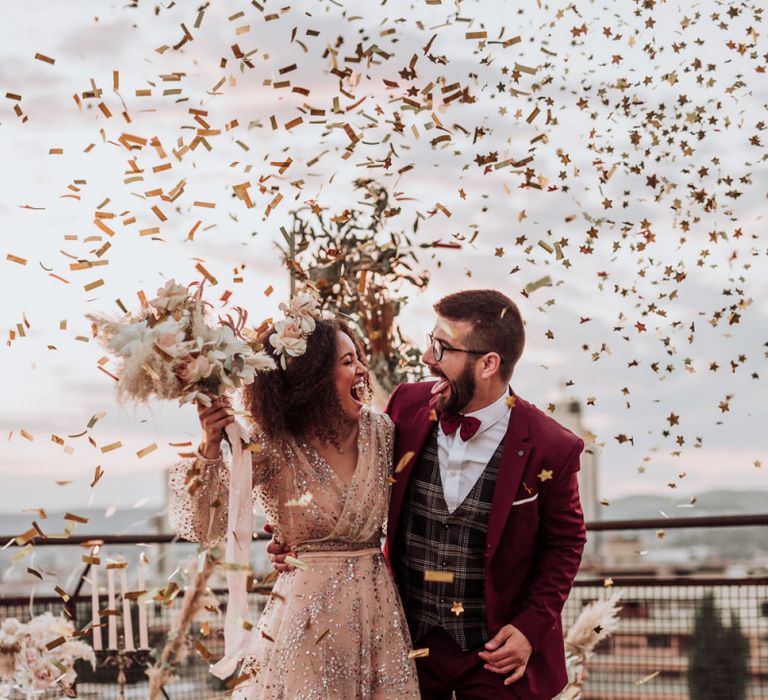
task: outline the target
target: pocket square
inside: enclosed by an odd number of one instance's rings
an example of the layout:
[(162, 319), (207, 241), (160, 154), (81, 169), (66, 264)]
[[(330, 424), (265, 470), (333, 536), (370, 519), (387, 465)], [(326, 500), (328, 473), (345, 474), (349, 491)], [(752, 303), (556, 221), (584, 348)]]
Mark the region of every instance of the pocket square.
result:
[(512, 506), (516, 506), (528, 503), (533, 501), (537, 499), (538, 497), (538, 493), (537, 493), (532, 496), (528, 498), (517, 500), (512, 503)]

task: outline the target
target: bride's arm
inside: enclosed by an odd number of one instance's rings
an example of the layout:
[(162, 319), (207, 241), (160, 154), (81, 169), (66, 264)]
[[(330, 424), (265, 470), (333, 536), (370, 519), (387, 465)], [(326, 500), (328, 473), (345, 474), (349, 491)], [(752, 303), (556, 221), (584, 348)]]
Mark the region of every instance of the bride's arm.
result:
[(216, 460), (205, 460), (200, 457), (185, 459), (173, 465), (169, 473), (169, 520), (172, 528), (179, 536), (187, 540), (211, 546), (223, 540), (226, 534), (229, 484), (229, 472), (221, 456)]
[[(230, 473), (225, 463), (220, 447), (223, 431), (234, 419), (229, 410), (229, 401), (215, 398), (211, 407), (198, 407), (199, 418), (203, 433), (203, 441), (195, 456), (181, 461), (172, 466), (169, 473), (169, 518), (172, 528), (180, 537), (209, 546), (219, 543), (225, 538), (227, 529)], [(265, 482), (271, 475), (273, 467), (280, 460), (270, 459), (268, 450), (261, 449), (251, 452), (254, 485)], [(255, 430), (252, 443), (265, 449), (267, 442), (264, 435)]]

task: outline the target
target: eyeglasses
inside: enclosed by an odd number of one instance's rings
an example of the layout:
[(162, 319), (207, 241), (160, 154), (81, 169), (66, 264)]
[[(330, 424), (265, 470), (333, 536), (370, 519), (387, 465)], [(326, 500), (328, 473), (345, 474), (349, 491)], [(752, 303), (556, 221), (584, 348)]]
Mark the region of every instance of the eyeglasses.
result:
[(433, 337), (432, 333), (428, 333), (427, 338), (428, 342), (427, 345), (431, 350), (437, 362), (441, 361), (445, 352), (459, 352), (469, 354), (484, 355), (491, 351), (456, 348), (446, 345), (443, 341)]

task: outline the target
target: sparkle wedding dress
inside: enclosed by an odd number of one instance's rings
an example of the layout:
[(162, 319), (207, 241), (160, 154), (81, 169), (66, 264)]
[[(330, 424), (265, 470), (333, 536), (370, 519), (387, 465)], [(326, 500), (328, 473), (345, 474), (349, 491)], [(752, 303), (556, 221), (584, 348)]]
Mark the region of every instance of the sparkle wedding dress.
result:
[[(314, 700), (403, 699), (420, 698), (414, 662), (409, 658), (410, 640), (403, 610), (392, 578), (380, 549), (380, 538), (387, 513), (392, 463), (393, 425), (387, 416), (365, 408), (361, 416), (358, 443), (359, 457), (351, 482), (347, 485), (311, 445), (296, 439), (268, 443), (257, 431), (253, 441), (262, 444), (262, 453), (253, 467), (254, 497), (259, 499), (280, 542), (290, 545), (307, 567), (280, 575), (251, 639), (240, 673), (251, 676), (232, 693), (235, 700)], [(170, 519), (179, 536), (208, 545), (222, 540), (226, 533), (229, 474), (223, 463), (202, 465), (190, 459), (176, 464), (171, 471)], [(191, 495), (185, 481), (190, 468), (198, 469), (199, 486)]]

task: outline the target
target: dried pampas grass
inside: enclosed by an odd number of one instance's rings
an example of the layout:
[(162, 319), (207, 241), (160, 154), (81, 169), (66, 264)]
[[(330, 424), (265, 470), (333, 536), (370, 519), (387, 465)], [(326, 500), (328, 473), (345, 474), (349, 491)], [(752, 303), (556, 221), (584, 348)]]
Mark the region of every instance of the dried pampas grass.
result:
[(216, 561), (207, 550), (201, 566), (195, 575), (192, 584), (185, 590), (180, 611), (173, 621), (167, 640), (161, 652), (159, 660), (145, 671), (149, 681), (150, 700), (158, 700), (163, 693), (164, 686), (175, 679), (174, 672), (179, 663), (183, 662), (189, 653), (190, 629), (194, 621), (211, 601), (211, 596), (207, 584), (216, 567)]
[(608, 598), (590, 603), (584, 608), (575, 622), (568, 631), (565, 638), (566, 662), (569, 683), (555, 700), (579, 700), (583, 686), (588, 676), (586, 667), (588, 659), (592, 656), (598, 643), (609, 636), (617, 627), (619, 623), (618, 613), (621, 609), (618, 605), (621, 593), (615, 592)]

